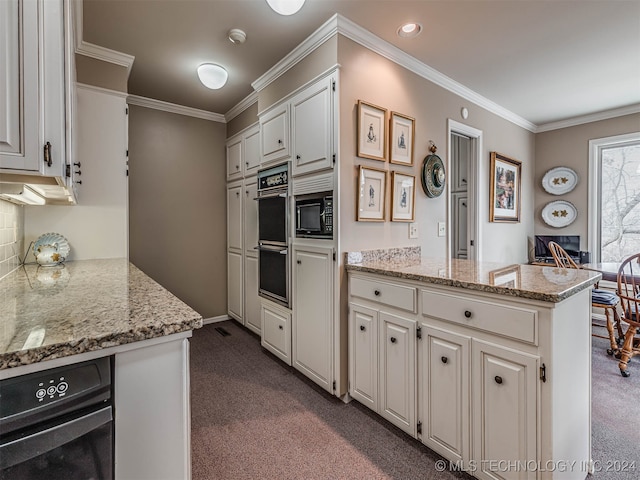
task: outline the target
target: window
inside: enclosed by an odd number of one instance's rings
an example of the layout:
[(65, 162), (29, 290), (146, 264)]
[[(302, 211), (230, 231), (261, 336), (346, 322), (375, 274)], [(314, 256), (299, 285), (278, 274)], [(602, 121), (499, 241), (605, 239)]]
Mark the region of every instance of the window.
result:
[(592, 254), (592, 261), (609, 262), (619, 262), (631, 255), (640, 252), (640, 133), (624, 135), (590, 141), (589, 230), (589, 249)]

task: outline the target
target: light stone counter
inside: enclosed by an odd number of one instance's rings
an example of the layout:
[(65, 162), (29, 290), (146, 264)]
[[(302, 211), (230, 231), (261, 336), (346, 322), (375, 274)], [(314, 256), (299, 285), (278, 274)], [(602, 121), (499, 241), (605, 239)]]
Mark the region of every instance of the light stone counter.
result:
[(592, 286), (601, 279), (601, 274), (595, 271), (572, 269), (560, 269), (555, 267), (513, 264), (478, 262), (468, 260), (427, 258), (422, 256), (420, 247), (401, 248), (355, 252), (347, 252), (346, 257), (345, 268), (349, 271), (369, 272), (398, 278), (454, 287), (459, 287), (471, 290), (549, 302), (558, 303), (583, 290)]
[(202, 326), (202, 316), (154, 281), (125, 259), (107, 259), (66, 262), (63, 266), (43, 267), (28, 265), (15, 271), (0, 281), (0, 370), (83, 353), (193, 330)]

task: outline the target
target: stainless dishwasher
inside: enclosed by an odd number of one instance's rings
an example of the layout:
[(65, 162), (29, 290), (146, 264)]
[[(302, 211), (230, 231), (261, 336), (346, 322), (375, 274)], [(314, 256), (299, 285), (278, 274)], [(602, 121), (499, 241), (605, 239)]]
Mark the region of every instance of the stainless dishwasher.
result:
[(45, 479), (102, 480), (113, 479), (113, 451), (112, 362), (110, 356), (93, 360), (29, 374), (0, 381), (0, 479), (41, 480)]

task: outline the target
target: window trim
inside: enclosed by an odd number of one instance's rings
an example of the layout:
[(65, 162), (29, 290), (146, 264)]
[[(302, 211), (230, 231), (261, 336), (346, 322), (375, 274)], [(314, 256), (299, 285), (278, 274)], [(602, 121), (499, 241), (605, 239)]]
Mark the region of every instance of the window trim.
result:
[(588, 240), (588, 250), (591, 254), (591, 262), (596, 263), (600, 263), (601, 245), (601, 224), (600, 220), (601, 198), (601, 153), (603, 149), (609, 148), (617, 146), (622, 146), (627, 143), (635, 143), (640, 141), (640, 132), (631, 133), (589, 140), (589, 161), (588, 202), (588, 224), (587, 228)]

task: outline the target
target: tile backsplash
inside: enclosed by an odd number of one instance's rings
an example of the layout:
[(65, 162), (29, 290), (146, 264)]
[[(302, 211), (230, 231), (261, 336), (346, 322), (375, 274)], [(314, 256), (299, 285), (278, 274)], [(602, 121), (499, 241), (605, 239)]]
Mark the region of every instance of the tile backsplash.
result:
[(23, 254), (24, 246), (24, 208), (4, 200), (0, 200), (0, 279), (7, 275), (18, 267)]

